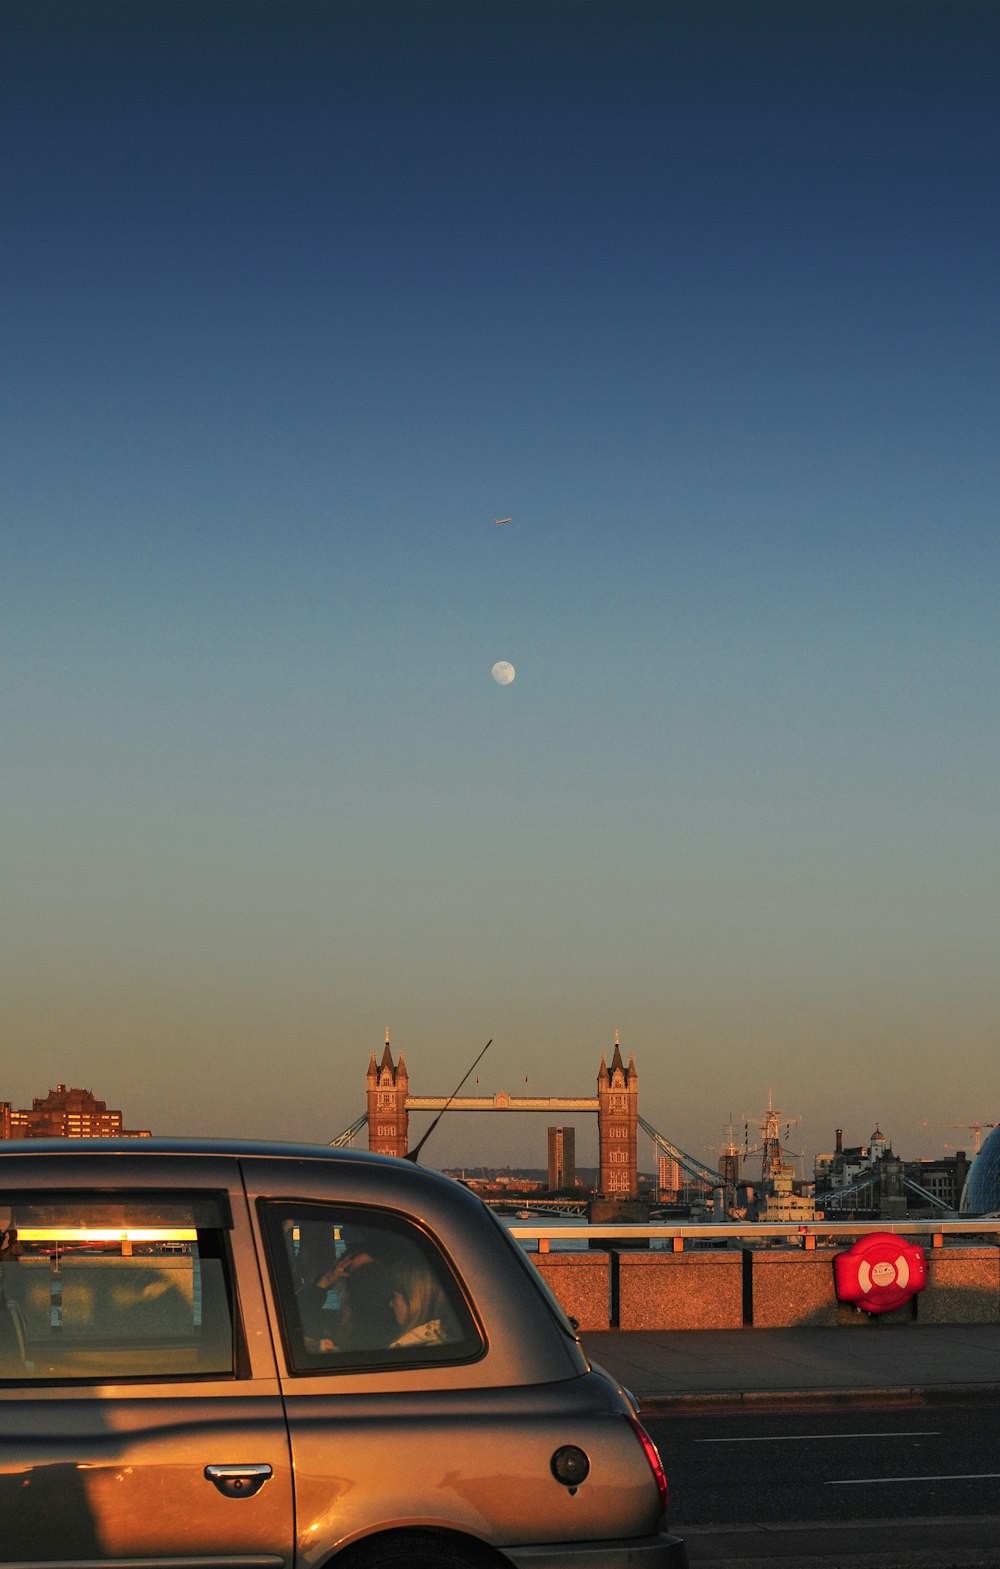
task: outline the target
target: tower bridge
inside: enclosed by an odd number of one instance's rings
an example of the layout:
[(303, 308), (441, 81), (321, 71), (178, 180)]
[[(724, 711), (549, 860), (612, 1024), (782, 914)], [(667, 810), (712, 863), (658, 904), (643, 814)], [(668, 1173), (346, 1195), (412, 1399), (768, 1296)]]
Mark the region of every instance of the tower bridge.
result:
[(598, 1195), (620, 1202), (638, 1198), (638, 1077), (633, 1054), (624, 1063), (617, 1030), (610, 1065), (602, 1051), (597, 1076), (597, 1095), (562, 1097), (515, 1096), (500, 1091), (492, 1096), (418, 1096), (411, 1094), (409, 1073), (402, 1051), (394, 1061), (387, 1032), (381, 1060), (372, 1052), (366, 1076), (367, 1113), (334, 1143), (347, 1143), (367, 1119), (369, 1147), (373, 1152), (405, 1157), (410, 1147), (408, 1123), (410, 1111), (443, 1111), (447, 1106), (456, 1111), (513, 1112), (544, 1112), (554, 1116), (569, 1113), (596, 1113), (598, 1121), (599, 1169)]

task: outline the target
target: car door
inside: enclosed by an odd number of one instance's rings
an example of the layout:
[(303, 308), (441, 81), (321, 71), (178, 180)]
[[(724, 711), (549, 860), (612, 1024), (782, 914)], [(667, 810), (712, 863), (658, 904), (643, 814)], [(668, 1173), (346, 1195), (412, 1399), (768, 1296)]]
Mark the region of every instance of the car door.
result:
[[(455, 1275), (423, 1225), (385, 1205), (268, 1198), (258, 1203), (287, 1371), (283, 1387), (295, 1468), (299, 1560), (303, 1565), (322, 1564), (329, 1553), (399, 1521), (426, 1517), (440, 1496), (435, 1479), (454, 1468), (455, 1443), (469, 1440), (470, 1423), (454, 1424), (454, 1408), (468, 1412), (468, 1394), (445, 1390), (437, 1400), (425, 1386), (427, 1372), (456, 1373), (477, 1362), (485, 1350), (481, 1329)], [(480, 1511), (466, 1500), (453, 1501), (447, 1482), (434, 1523), (456, 1527), (482, 1523)]]
[(293, 1503), (288, 1439), (245, 1204), (232, 1163), (206, 1162), (189, 1185), (165, 1187), (162, 1176), (130, 1161), (131, 1180), (109, 1191), (106, 1167), (78, 1168), (78, 1184), (60, 1191), (44, 1184), (23, 1187), (6, 1161), (0, 1200), (0, 1563), (77, 1564), (115, 1559), (167, 1566), (209, 1557), (216, 1566), (280, 1569), (293, 1563)]

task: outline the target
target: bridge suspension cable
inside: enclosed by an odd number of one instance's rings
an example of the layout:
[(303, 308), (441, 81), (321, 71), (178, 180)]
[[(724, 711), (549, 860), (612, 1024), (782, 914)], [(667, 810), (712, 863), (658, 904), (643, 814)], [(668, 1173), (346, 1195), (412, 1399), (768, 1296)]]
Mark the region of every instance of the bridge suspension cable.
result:
[(351, 1125), (335, 1138), (329, 1142), (329, 1147), (340, 1148), (352, 1147), (356, 1136), (367, 1123), (369, 1117), (366, 1110)]
[(659, 1151), (678, 1163), (689, 1176), (714, 1188), (724, 1188), (725, 1183), (721, 1173), (707, 1166), (696, 1158), (683, 1151), (661, 1134), (644, 1118), (644, 1117), (638, 1115), (638, 1124), (650, 1138)]

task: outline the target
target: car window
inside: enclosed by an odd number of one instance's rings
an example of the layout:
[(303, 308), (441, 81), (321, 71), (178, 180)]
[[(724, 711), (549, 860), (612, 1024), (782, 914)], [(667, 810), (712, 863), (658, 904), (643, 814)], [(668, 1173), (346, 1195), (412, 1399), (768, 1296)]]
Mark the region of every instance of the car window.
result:
[(509, 1253), (520, 1271), (530, 1277), (534, 1288), (539, 1291), (563, 1331), (574, 1340), (579, 1340), (577, 1321), (568, 1315), (565, 1309), (556, 1296), (549, 1283), (531, 1261), (528, 1255), (494, 1211), (484, 1206), (490, 1222), (500, 1234)]
[(428, 1234), (403, 1218), (390, 1212), (359, 1207), (264, 1201), (261, 1206), (269, 1258), (282, 1324), (282, 1332), (290, 1368), (296, 1373), (469, 1360), (481, 1354), (484, 1344), (454, 1271)]
[(0, 1381), (100, 1381), (185, 1379), (232, 1374), (234, 1340), (227, 1265), (228, 1205), (222, 1196), (183, 1198), (143, 1195), (111, 1197), (106, 1193), (0, 1195)]

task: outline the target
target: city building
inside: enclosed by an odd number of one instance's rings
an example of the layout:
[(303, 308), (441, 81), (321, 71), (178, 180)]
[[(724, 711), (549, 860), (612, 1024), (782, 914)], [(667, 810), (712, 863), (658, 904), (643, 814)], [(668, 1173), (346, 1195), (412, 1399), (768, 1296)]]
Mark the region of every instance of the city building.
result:
[(885, 1154), (891, 1154), (891, 1144), (877, 1125), (868, 1145), (845, 1147), (843, 1143), (843, 1131), (840, 1127), (835, 1130), (835, 1151), (831, 1154), (817, 1154), (814, 1158), (814, 1178), (817, 1190), (844, 1188), (851, 1186)]
[(492, 1198), (515, 1198), (543, 1192), (543, 1182), (515, 1172), (491, 1173), (478, 1176), (452, 1170), (446, 1170), (445, 1174), (453, 1177), (485, 1199)]
[(117, 1138), (142, 1138), (151, 1136), (149, 1129), (135, 1130), (123, 1127), (123, 1112), (108, 1108), (105, 1101), (96, 1099), (90, 1089), (69, 1088), (64, 1084), (58, 1084), (44, 1097), (34, 1098), (31, 1109), (14, 1109), (9, 1101), (0, 1103), (0, 1138), (11, 1139), (112, 1137)]
[(576, 1183), (575, 1156), (575, 1127), (549, 1126), (547, 1132), (548, 1182), (549, 1191), (554, 1192), (575, 1187)]
[(659, 1153), (657, 1160), (657, 1198), (663, 1202), (676, 1204), (680, 1198), (683, 1178), (680, 1164), (677, 1159), (664, 1153)]
[[(932, 1201), (957, 1212), (971, 1164), (964, 1150), (959, 1150), (952, 1156), (933, 1159), (925, 1158), (906, 1163), (905, 1170), (907, 1181), (927, 1193)], [(909, 1209), (912, 1214), (916, 1206), (915, 1195), (909, 1199)]]
[(889, 1140), (877, 1126), (868, 1145), (845, 1149), (840, 1128), (836, 1130), (836, 1149), (832, 1155), (817, 1155), (814, 1166), (816, 1181), (816, 1202), (830, 1216), (848, 1213), (856, 1217), (876, 1217), (888, 1220), (913, 1216), (924, 1218), (957, 1212), (971, 1167), (964, 1150), (950, 1156), (905, 1162), (894, 1154)]

